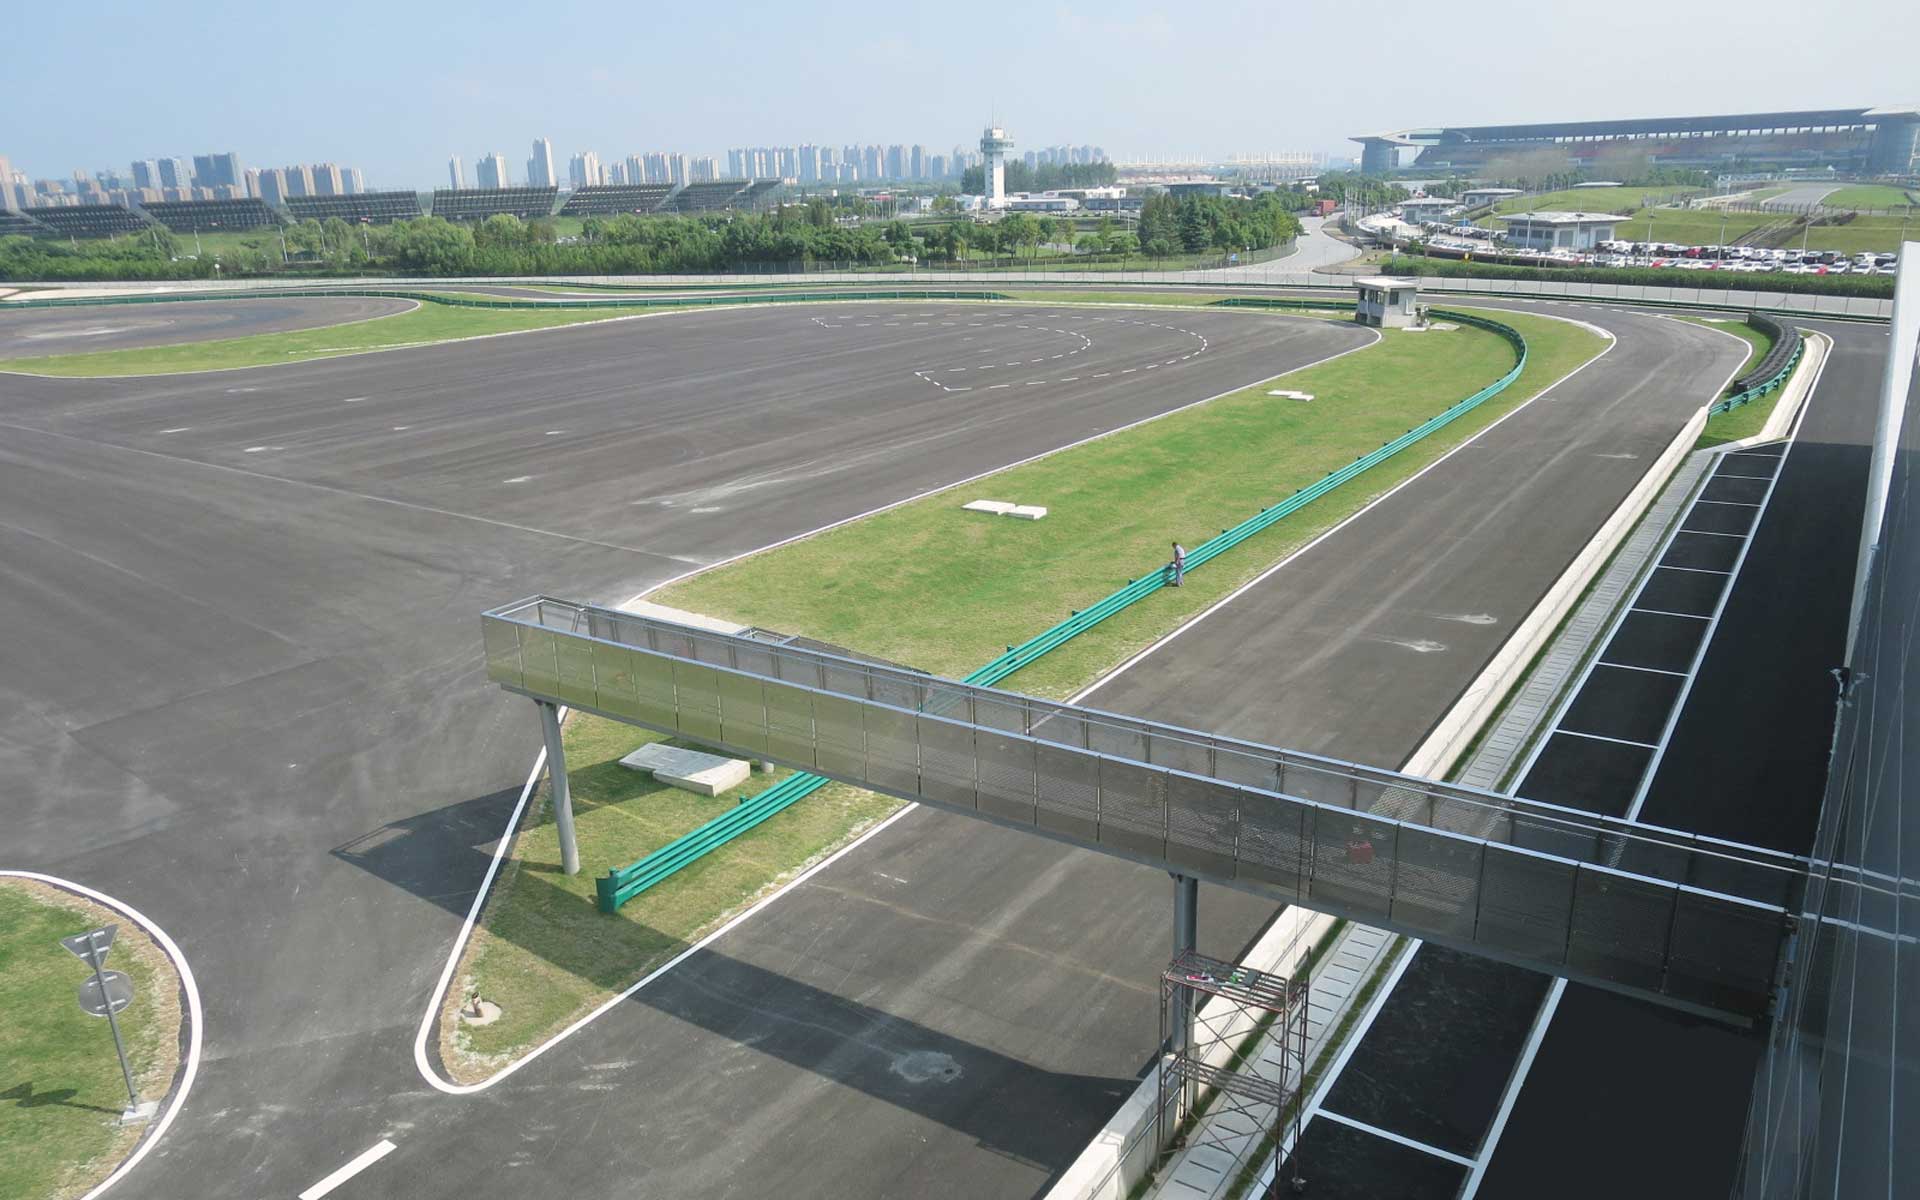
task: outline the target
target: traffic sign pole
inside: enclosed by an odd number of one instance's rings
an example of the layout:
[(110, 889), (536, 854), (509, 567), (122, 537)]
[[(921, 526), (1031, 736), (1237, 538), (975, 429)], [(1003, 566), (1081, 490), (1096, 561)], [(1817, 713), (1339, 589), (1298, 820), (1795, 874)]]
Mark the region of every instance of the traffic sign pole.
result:
[(95, 981), (104, 1002), (105, 1011), (130, 1100), (125, 1115), (131, 1117), (137, 1113), (140, 1103), (118, 1028), (111, 996), (108, 991), (102, 968), (102, 959), (97, 945), (89, 938), (88, 947), (90, 964), (94, 971)]

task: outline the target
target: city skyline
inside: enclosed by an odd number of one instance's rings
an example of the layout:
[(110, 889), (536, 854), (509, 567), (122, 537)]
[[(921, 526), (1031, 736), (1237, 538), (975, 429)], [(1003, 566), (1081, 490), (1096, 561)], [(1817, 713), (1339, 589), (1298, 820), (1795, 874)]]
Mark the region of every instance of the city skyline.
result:
[[(598, 0), (555, 0), (526, 37), (504, 36), (509, 10), (482, 0), (453, 22), (424, 11), (350, 1), (325, 25), (267, 6), (222, 13), (217, 21), (169, 20), (121, 0), (100, 7), (28, 6), (11, 29), (19, 43), (52, 49), (11, 61), (12, 94), (53, 99), (5, 135), (13, 168), (41, 178), (130, 161), (165, 146), (212, 141), (237, 147), (250, 162), (353, 161), (384, 188), (422, 188), (440, 181), (448, 153), (503, 148), (518, 174), (533, 135), (552, 138), (557, 167), (578, 150), (677, 145), (686, 153), (717, 154), (744, 142), (968, 145), (991, 118), (1006, 123), (1025, 144), (1083, 141), (1106, 146), (1116, 160), (1174, 154), (1222, 156), (1282, 147), (1349, 155), (1349, 136), (1418, 119), (1463, 124), (1811, 108), (1920, 100), (1900, 55), (1860, 55), (1837, 39), (1817, 39), (1797, 51), (1795, 72), (1761, 81), (1750, 65), (1778, 54), (1776, 22), (1800, 14), (1783, 0), (1759, 0), (1750, 21), (1729, 23), (1707, 11), (1634, 0), (1611, 6), (1601, 30), (1579, 12), (1542, 9), (1524, 23), (1488, 21), (1455, 34), (1478, 49), (1470, 69), (1383, 73), (1358, 89), (1344, 82), (1367, 68), (1345, 56), (1359, 45), (1346, 14), (1314, 6), (1298, 11), (1231, 0), (1207, 12), (1204, 28), (1136, 0), (1118, 0), (1093, 12), (989, 4), (974, 17), (1021, 31), (982, 60), (955, 47), (950, 13), (934, 5), (904, 5), (879, 29), (857, 24), (830, 37), (816, 15), (778, 7), (737, 22), (678, 8), (650, 14), (645, 33), (625, 31), (627, 12)], [(1534, 78), (1543, 47), (1592, 47), (1597, 33), (1651, 46), (1712, 46), (1715, 52), (1621, 90), (1617, 74), (1571, 72), (1542, 98)], [(1393, 4), (1368, 33), (1367, 56), (1385, 62), (1430, 54), (1440, 25), (1429, 12)], [(287, 92), (278, 66), (256, 52), (262, 44), (290, 44), (331, 67), (325, 90)], [(1852, 0), (1887, 46), (1920, 42), (1920, 10), (1886, 0)], [(162, 87), (136, 73), (93, 73), (89, 62), (219, 61), (218, 84), (185, 76)], [(573, 38), (540, 36), (541, 29), (592, 31), (595, 52), (584, 55)], [(622, 68), (642, 46), (674, 46), (674, 53)], [(1326, 66), (1309, 71), (1300, 54), (1327, 50)], [(1184, 60), (1163, 51), (1182, 44), (1209, 48)]]

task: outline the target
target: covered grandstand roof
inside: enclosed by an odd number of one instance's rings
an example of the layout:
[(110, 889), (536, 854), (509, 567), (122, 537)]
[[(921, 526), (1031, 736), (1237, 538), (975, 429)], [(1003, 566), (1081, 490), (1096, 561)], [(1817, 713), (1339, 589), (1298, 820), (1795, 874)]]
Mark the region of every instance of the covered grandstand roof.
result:
[(481, 220), (494, 215), (507, 214), (530, 220), (552, 215), (558, 194), (558, 187), (516, 187), (491, 189), (438, 189), (433, 193), (432, 208), (433, 215), (454, 221)]
[(274, 211), (259, 199), (239, 199), (233, 200), (145, 202), (140, 207), (148, 216), (174, 232), (186, 233), (198, 230), (241, 230), (268, 227), (275, 223)]
[(1895, 106), (1891, 107), (1751, 113), (1713, 116), (1681, 116), (1574, 122), (1535, 123), (1462, 127), (1420, 127), (1353, 136), (1356, 141), (1380, 140), (1403, 145), (1419, 145), (1441, 140), (1496, 141), (1540, 141), (1573, 138), (1601, 138), (1678, 133), (1739, 132), (1876, 125), (1882, 120), (1920, 120), (1920, 106)]
[(416, 218), (422, 215), (417, 193), (408, 190), (366, 192), (347, 195), (286, 197), (286, 206), (289, 214), (297, 220), (325, 220), (336, 217), (349, 222), (365, 222), (371, 224), (383, 224)]
[(573, 191), (562, 206), (559, 215), (565, 216), (624, 213), (649, 213), (657, 210), (673, 188), (673, 184), (642, 184), (638, 185), (597, 185), (581, 187)]
[(23, 214), (47, 228), (54, 236), (80, 238), (107, 237), (144, 231), (154, 225), (143, 213), (117, 205), (78, 205), (74, 206), (41, 206), (24, 209)]
[(0, 236), (45, 236), (53, 233), (50, 229), (19, 212), (0, 209)]

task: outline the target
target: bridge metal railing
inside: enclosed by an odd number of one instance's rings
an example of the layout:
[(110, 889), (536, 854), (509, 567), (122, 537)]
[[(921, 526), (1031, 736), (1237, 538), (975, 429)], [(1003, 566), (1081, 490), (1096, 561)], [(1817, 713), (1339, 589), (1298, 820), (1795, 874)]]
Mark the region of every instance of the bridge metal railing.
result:
[(539, 596), (483, 615), (489, 677), (513, 691), (1130, 859), (1700, 1012), (1751, 1023), (1765, 1013), (1804, 873), (1790, 856), (1456, 786), (742, 636), (727, 635)]

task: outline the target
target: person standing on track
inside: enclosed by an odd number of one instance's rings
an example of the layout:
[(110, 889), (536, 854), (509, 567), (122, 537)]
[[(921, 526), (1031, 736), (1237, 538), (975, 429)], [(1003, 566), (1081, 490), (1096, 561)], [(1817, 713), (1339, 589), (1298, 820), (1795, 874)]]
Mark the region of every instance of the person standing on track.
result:
[(1179, 587), (1183, 584), (1185, 565), (1186, 552), (1183, 546), (1176, 541), (1172, 545), (1172, 586)]

